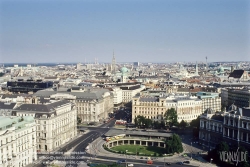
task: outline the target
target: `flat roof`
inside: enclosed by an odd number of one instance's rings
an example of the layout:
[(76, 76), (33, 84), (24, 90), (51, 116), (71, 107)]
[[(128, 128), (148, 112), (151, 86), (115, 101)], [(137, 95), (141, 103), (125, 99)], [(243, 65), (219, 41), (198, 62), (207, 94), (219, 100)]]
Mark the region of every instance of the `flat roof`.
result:
[(163, 133), (148, 131), (141, 131), (137, 130), (133, 131), (134, 130), (127, 130), (115, 129), (111, 129), (106, 133), (104, 135), (109, 137), (123, 134), (134, 136), (147, 136), (162, 137), (170, 137), (174, 134), (170, 133)]

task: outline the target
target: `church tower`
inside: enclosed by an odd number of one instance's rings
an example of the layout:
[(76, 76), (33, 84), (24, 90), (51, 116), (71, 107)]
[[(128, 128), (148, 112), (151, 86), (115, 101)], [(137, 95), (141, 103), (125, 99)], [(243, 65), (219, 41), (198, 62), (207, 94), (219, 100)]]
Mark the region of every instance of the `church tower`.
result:
[(116, 62), (115, 58), (114, 51), (113, 52), (112, 65), (112, 69), (111, 69), (113, 74), (115, 74), (116, 70)]

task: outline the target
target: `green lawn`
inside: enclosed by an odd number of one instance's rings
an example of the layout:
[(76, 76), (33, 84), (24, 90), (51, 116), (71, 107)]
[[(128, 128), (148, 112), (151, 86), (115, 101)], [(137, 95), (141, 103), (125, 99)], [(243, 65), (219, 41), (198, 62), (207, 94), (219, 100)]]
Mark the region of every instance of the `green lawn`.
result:
[(144, 154), (149, 155), (154, 155), (154, 153), (163, 154), (165, 153), (165, 149), (163, 148), (148, 146), (149, 147), (137, 145), (120, 145), (122, 146), (117, 146), (112, 148), (112, 150), (126, 152), (124, 151), (128, 150), (127, 153), (129, 154), (134, 153), (132, 154), (136, 154), (136, 150), (137, 152), (138, 153), (139, 151), (139, 154), (136, 155)]

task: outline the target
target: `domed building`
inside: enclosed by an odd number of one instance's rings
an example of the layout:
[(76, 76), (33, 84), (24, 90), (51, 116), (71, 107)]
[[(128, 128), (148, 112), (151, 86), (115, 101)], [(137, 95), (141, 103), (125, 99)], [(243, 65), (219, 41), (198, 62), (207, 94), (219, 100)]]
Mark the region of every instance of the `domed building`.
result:
[(121, 82), (123, 83), (127, 82), (127, 78), (129, 71), (126, 67), (122, 67), (120, 70), (121, 74)]
[(221, 65), (220, 67), (217, 72), (218, 72), (219, 75), (224, 75), (225, 72), (223, 67)]

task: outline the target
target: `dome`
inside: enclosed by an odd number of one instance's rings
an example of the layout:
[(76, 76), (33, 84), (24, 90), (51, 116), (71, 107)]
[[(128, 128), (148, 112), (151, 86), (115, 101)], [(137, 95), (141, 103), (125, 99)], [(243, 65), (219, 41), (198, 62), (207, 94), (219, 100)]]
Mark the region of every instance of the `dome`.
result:
[(125, 67), (123, 67), (120, 69), (121, 73), (127, 73), (128, 71), (129, 70)]
[(221, 66), (218, 71), (219, 72), (224, 72), (224, 68)]

